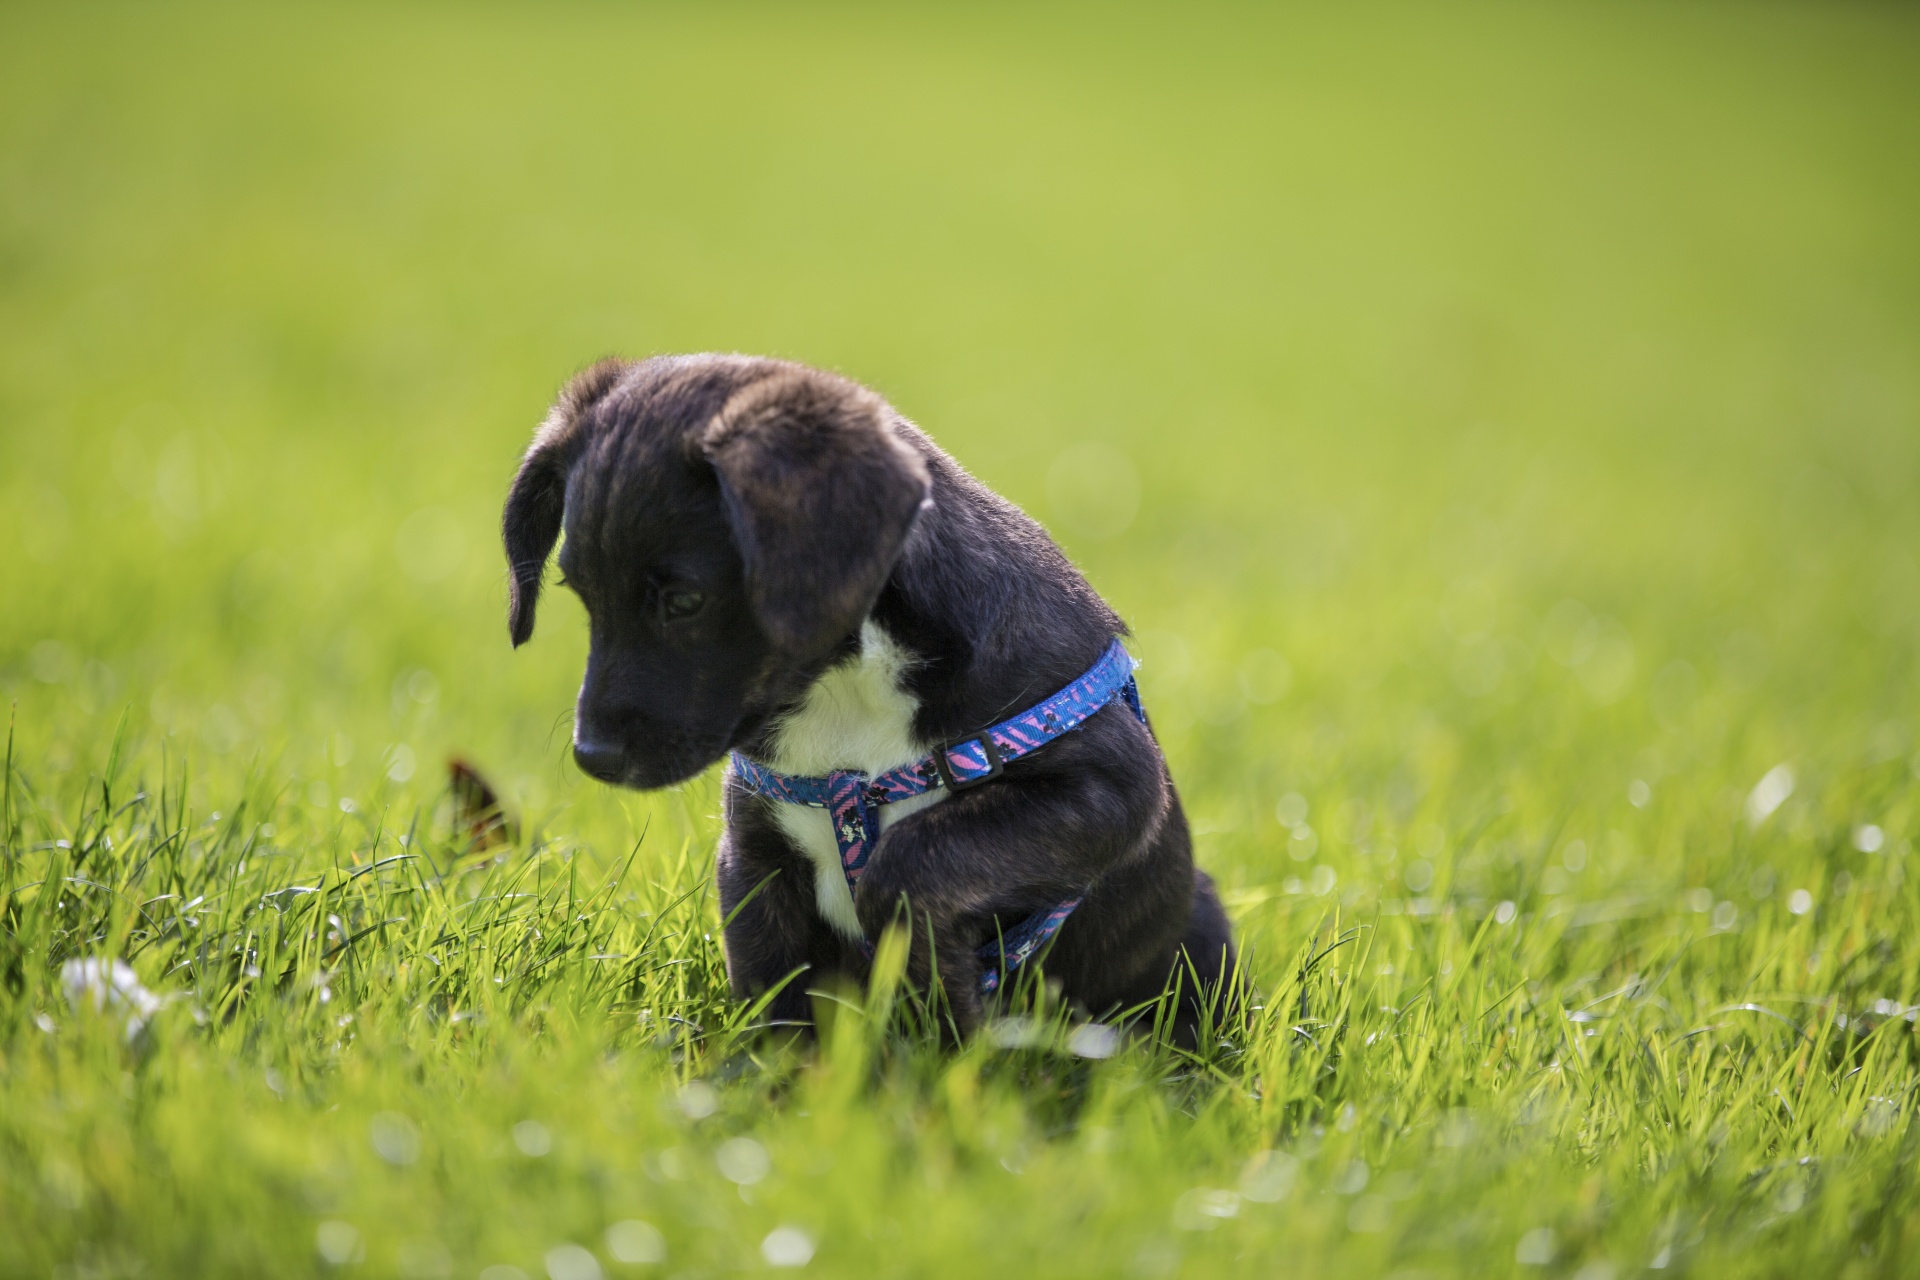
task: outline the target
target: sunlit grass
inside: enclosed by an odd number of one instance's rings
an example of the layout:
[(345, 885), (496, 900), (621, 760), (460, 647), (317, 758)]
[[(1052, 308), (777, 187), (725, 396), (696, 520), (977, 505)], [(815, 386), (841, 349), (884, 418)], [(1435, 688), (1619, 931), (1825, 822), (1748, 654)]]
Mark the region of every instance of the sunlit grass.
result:
[[(1920, 517), (1920, 197), (1909, 178), (1920, 131), (1919, 27), (1898, 8), (1572, 5), (1231, 12), (859, 13), (95, 8), (0, 15), (0, 681), (10, 715), (0, 838), (0, 1274), (62, 1276), (693, 1276), (775, 1268), (836, 1275), (1904, 1275), (1920, 1218), (1920, 946), (1913, 853), (1920, 788)], [(531, 647), (508, 650), (494, 520), (516, 453), (565, 374), (600, 353), (710, 348), (775, 351), (874, 383), (985, 479), (1042, 517), (1133, 625), (1144, 695), (1261, 997), (1194, 1054), (1088, 1024), (1030, 985), (957, 1052), (897, 983), (820, 993), (820, 1041), (802, 1044), (727, 998), (710, 877), (718, 798), (713, 776), (653, 797), (609, 793), (571, 769), (566, 715), (585, 647), (579, 611), (554, 600)], [(510, 841), (477, 846), (452, 819), (444, 764), (475, 759), (515, 811)]]

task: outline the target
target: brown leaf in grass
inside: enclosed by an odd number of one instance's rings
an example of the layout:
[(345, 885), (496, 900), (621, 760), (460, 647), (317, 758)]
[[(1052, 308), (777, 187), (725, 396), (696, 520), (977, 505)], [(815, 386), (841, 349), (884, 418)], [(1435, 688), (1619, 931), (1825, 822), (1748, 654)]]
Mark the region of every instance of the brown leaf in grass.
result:
[(483, 850), (511, 843), (518, 838), (518, 823), (503, 806), (494, 788), (472, 764), (460, 757), (449, 759), (450, 789), (456, 830), (464, 829), (474, 850)]

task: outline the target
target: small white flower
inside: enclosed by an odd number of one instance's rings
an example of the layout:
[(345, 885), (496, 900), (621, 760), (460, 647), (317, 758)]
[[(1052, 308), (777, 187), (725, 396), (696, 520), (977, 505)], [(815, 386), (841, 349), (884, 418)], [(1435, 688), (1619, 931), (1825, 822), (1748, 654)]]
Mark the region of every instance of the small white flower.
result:
[(1070, 1052), (1076, 1056), (1091, 1059), (1105, 1059), (1113, 1056), (1120, 1046), (1121, 1040), (1119, 1031), (1111, 1025), (1100, 1023), (1086, 1023), (1075, 1027), (1069, 1035), (1067, 1045)]
[(128, 1012), (125, 1033), (129, 1040), (134, 1039), (166, 1002), (141, 984), (132, 968), (119, 959), (92, 958), (66, 962), (62, 967), (62, 983), (71, 1006), (77, 1011), (88, 1002), (96, 1012)]

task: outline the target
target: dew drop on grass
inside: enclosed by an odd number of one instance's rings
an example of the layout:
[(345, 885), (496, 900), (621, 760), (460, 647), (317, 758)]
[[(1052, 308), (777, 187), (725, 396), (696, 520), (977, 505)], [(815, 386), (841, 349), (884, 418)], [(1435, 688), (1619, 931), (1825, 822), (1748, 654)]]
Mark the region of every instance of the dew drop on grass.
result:
[(1276, 806), (1276, 817), (1282, 826), (1292, 829), (1301, 826), (1307, 819), (1309, 808), (1308, 802), (1304, 796), (1297, 792), (1289, 792), (1282, 796)]
[(1795, 889), (1788, 896), (1787, 904), (1789, 912), (1796, 916), (1805, 915), (1812, 909), (1813, 901), (1811, 893), (1805, 889)]
[(1503, 900), (1496, 908), (1494, 915), (1496, 922), (1503, 925), (1511, 923), (1517, 916), (1517, 904), (1510, 900)]
[(613, 1224), (606, 1229), (605, 1238), (608, 1251), (617, 1261), (635, 1265), (661, 1263), (667, 1258), (667, 1244), (661, 1233), (649, 1223), (638, 1219), (627, 1219)]
[(1878, 1138), (1892, 1132), (1898, 1123), (1900, 1111), (1900, 1102), (1897, 1098), (1876, 1096), (1869, 1098), (1860, 1120), (1856, 1123), (1856, 1131), (1861, 1137)]
[(1440, 1146), (1451, 1148), (1460, 1148), (1471, 1144), (1477, 1128), (1471, 1113), (1464, 1109), (1454, 1109), (1441, 1121), (1436, 1138)]
[(801, 1267), (810, 1263), (815, 1251), (814, 1242), (806, 1232), (796, 1226), (780, 1226), (769, 1233), (761, 1243), (761, 1254), (769, 1265), (776, 1267)]
[(1288, 844), (1289, 856), (1295, 861), (1303, 862), (1312, 858), (1319, 846), (1319, 839), (1314, 830), (1303, 823), (1294, 828)]
[(1793, 769), (1785, 762), (1770, 769), (1755, 785), (1747, 797), (1745, 815), (1750, 826), (1758, 827), (1780, 807), (1794, 792), (1796, 781)]
[(1276, 1203), (1286, 1198), (1297, 1180), (1299, 1163), (1295, 1157), (1283, 1152), (1266, 1151), (1257, 1154), (1248, 1161), (1242, 1172), (1239, 1184), (1239, 1193), (1244, 1200), (1257, 1203)]
[(548, 1250), (544, 1258), (546, 1270), (551, 1280), (600, 1280), (602, 1270), (598, 1260), (592, 1252), (577, 1244), (563, 1243)]
[(1175, 1203), (1173, 1214), (1174, 1225), (1182, 1231), (1211, 1231), (1220, 1221), (1237, 1216), (1240, 1206), (1240, 1196), (1232, 1191), (1204, 1188), (1195, 1188), (1182, 1194)]
[(316, 1233), (316, 1247), (322, 1258), (330, 1264), (337, 1266), (345, 1265), (364, 1257), (364, 1250), (358, 1230), (349, 1223), (336, 1220), (330, 1220), (319, 1223)]
[(1555, 1235), (1551, 1228), (1539, 1227), (1526, 1232), (1518, 1241), (1515, 1251), (1515, 1261), (1521, 1265), (1542, 1266), (1552, 1263), (1555, 1253)]
[(528, 1119), (515, 1124), (511, 1130), (515, 1145), (526, 1156), (535, 1158), (544, 1157), (551, 1151), (552, 1139), (550, 1131), (540, 1122)]
[(371, 1142), (377, 1154), (386, 1161), (397, 1166), (411, 1165), (419, 1159), (421, 1152), (421, 1141), (418, 1129), (408, 1117), (398, 1112), (379, 1112), (373, 1117), (370, 1127)]
[(716, 1165), (725, 1178), (739, 1186), (750, 1186), (763, 1180), (771, 1170), (771, 1159), (764, 1147), (752, 1138), (743, 1136), (729, 1139), (721, 1144), (715, 1152)]
[(405, 744), (393, 744), (386, 753), (387, 777), (394, 782), (403, 783), (413, 778), (417, 765), (416, 756), (412, 748)]
[(1876, 824), (1862, 824), (1855, 827), (1852, 834), (1853, 846), (1861, 852), (1870, 853), (1879, 853), (1884, 845), (1884, 831)]
[(711, 1116), (718, 1109), (718, 1096), (715, 1090), (705, 1082), (696, 1080), (688, 1083), (679, 1090), (676, 1099), (678, 1107), (687, 1118), (697, 1120)]

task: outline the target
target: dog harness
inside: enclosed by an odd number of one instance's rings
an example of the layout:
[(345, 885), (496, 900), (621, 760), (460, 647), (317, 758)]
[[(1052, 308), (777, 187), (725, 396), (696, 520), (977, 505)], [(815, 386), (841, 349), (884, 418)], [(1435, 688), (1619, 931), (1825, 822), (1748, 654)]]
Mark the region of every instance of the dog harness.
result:
[[(857, 771), (835, 771), (823, 776), (785, 775), (758, 764), (736, 751), (731, 757), (736, 777), (752, 792), (780, 802), (822, 808), (829, 812), (849, 892), (854, 890), (879, 836), (877, 806), (918, 796), (939, 788), (957, 792), (997, 778), (1007, 764), (1080, 727), (1117, 696), (1143, 724), (1147, 723), (1133, 674), (1137, 664), (1117, 638), (1086, 673), (1036, 706), (980, 732), (941, 745), (929, 756), (873, 777)], [(981, 979), (982, 993), (991, 994), (1003, 979), (1050, 940), (1083, 899), (1083, 893), (1028, 917), (977, 952), (988, 966)]]

